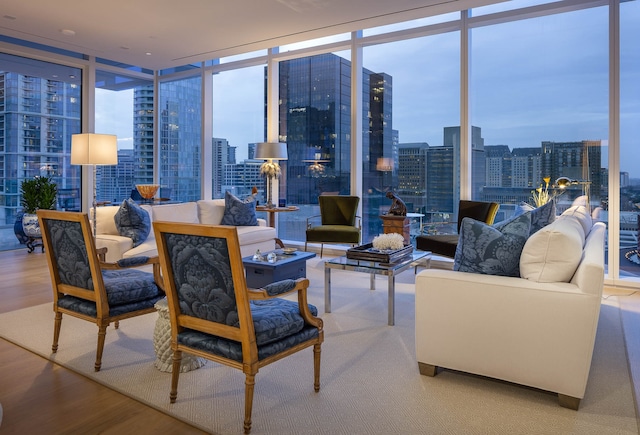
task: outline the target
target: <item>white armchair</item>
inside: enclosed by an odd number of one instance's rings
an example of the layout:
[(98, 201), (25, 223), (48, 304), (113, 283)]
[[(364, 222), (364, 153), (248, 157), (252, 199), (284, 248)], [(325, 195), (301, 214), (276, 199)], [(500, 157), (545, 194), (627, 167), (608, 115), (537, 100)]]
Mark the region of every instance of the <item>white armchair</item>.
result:
[[(577, 410), (584, 395), (590, 368), (599, 316), (604, 274), (604, 246), (605, 224), (595, 223), (586, 237), (581, 258), (573, 277), (563, 282), (552, 282), (514, 277), (495, 276), (433, 269), (422, 271), (416, 278), (416, 354), (421, 374), (434, 377), (440, 367), (491, 377), (558, 393), (560, 405)], [(561, 242), (557, 240), (555, 247), (550, 242), (547, 247), (545, 260), (562, 264)], [(521, 261), (521, 273), (525, 254), (523, 250)], [(549, 240), (555, 236), (549, 231)]]

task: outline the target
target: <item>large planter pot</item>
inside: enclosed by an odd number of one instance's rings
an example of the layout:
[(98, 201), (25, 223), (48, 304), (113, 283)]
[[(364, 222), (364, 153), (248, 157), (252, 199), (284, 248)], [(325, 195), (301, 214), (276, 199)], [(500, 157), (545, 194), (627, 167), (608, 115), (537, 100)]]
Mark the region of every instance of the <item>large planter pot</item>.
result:
[(34, 238), (41, 238), (41, 231), (37, 215), (33, 214), (26, 213), (23, 215), (22, 222), (23, 230), (26, 236)]

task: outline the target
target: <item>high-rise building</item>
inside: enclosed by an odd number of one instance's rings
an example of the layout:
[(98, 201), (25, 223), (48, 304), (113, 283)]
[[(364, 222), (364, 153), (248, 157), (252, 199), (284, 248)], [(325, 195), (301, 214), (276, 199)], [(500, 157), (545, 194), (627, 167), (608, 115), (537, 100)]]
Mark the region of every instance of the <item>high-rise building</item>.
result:
[[(29, 74), (31, 68), (35, 71), (50, 67), (55, 70), (56, 66), (48, 63), (24, 59), (14, 64), (25, 71), (0, 71), (0, 183), (2, 187), (3, 199), (0, 205), (0, 225), (13, 225), (20, 208), (20, 186), (22, 181), (37, 176), (51, 176), (58, 188), (58, 201), (57, 208), (71, 210), (80, 210), (80, 167), (70, 164), (71, 135), (80, 131), (81, 97), (80, 70), (76, 68), (66, 68), (66, 74), (60, 73), (64, 77), (72, 76), (77, 78), (66, 81), (51, 80), (34, 76)], [(22, 59), (15, 56), (3, 55), (13, 58)]]
[(502, 184), (502, 187), (526, 188), (528, 190), (539, 187), (543, 182), (544, 178), (551, 175), (542, 172), (542, 149), (539, 147), (523, 147), (521, 148), (514, 148), (511, 154), (511, 184)]
[(485, 147), (486, 169), (486, 187), (499, 187), (511, 185), (512, 172), (511, 167), (511, 151), (507, 145), (489, 145)]
[(428, 189), (427, 180), (427, 163), (429, 148), (428, 142), (412, 143), (399, 144), (397, 150), (398, 157), (397, 172), (397, 176), (398, 182), (396, 192), (405, 202), (409, 212), (422, 211), (426, 208), (426, 198)]

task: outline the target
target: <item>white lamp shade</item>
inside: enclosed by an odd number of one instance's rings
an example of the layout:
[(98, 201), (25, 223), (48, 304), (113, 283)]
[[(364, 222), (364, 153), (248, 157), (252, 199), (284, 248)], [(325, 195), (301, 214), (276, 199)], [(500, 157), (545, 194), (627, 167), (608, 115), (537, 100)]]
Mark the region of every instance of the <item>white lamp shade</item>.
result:
[(117, 136), (106, 134), (82, 133), (84, 134), (76, 134), (72, 135), (71, 150), (71, 164), (80, 165), (115, 165), (118, 163), (117, 148)]
[(287, 147), (286, 143), (274, 143), (262, 142), (256, 144), (255, 155), (255, 159), (272, 160), (288, 160)]

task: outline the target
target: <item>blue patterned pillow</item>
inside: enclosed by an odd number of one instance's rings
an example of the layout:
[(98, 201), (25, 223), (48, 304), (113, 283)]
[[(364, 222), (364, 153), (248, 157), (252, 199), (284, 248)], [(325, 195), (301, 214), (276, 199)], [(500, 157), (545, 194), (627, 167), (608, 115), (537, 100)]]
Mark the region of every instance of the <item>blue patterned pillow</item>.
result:
[(225, 192), (225, 209), (221, 223), (222, 225), (241, 226), (257, 226), (258, 224), (255, 212), (256, 202), (253, 196), (249, 197), (246, 201), (242, 201), (229, 192)]
[(492, 226), (470, 218), (464, 218), (461, 223), (459, 239), (454, 260), (454, 270), (458, 271), (494, 275), (520, 277), (519, 267), (521, 252), (528, 237), (531, 225), (531, 213), (527, 212), (508, 220), (497, 223)]
[(134, 247), (140, 245), (149, 235), (151, 228), (151, 223), (149, 215), (147, 211), (143, 209), (130, 198), (122, 202), (121, 206), (114, 216), (115, 224), (120, 235), (124, 237), (132, 238)]
[(555, 200), (552, 200), (541, 206), (536, 208), (526, 203), (522, 203), (517, 206), (513, 217), (521, 215), (528, 211), (531, 211), (531, 222), (530, 235), (532, 235), (542, 228), (555, 221), (556, 215), (556, 207)]

